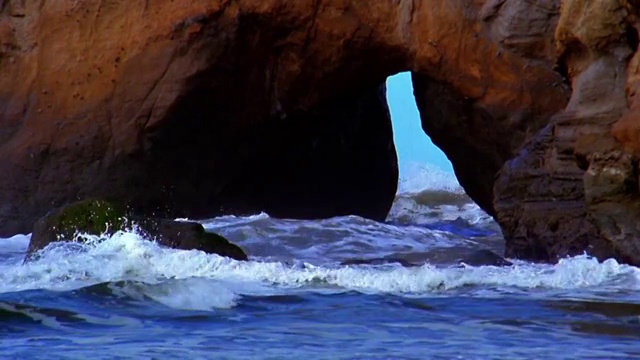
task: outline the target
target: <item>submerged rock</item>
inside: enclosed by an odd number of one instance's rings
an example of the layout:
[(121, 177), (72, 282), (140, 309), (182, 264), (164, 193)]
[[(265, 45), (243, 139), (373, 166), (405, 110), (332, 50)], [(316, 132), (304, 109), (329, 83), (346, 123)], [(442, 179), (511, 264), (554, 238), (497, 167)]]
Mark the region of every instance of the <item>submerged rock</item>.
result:
[(396, 264), (400, 265), (404, 267), (413, 267), (420, 266), (419, 264), (415, 264), (404, 259), (400, 258), (388, 258), (380, 258), (358, 259), (349, 259), (344, 261), (339, 264), (344, 266), (355, 265), (379, 265), (392, 264)]
[(484, 249), (475, 251), (461, 260), (461, 263), (471, 266), (509, 266), (514, 265), (509, 261), (489, 250)]
[[(425, 253), (405, 254), (401, 256), (390, 256), (378, 258), (362, 258), (349, 259), (341, 262), (341, 265), (374, 265), (397, 264), (404, 267), (418, 267), (427, 264), (434, 264), (440, 266), (444, 266), (451, 265), (452, 260), (455, 264), (455, 259), (444, 260), (439, 258), (436, 251), (431, 253)], [(514, 265), (509, 261), (489, 250), (482, 250), (472, 251), (458, 262), (471, 266), (509, 266)], [(460, 250), (466, 253), (468, 253), (468, 250)]]
[(248, 260), (247, 256), (243, 250), (235, 244), (231, 243), (225, 238), (218, 234), (207, 232), (200, 223), (185, 221), (179, 221), (163, 219), (159, 219), (141, 218), (133, 217), (132, 222), (136, 224), (147, 236), (157, 241), (162, 245), (177, 249), (190, 250), (194, 249), (203, 251), (212, 254), (216, 254), (238, 260)]
[(57, 241), (83, 241), (82, 234), (109, 236), (134, 224), (144, 236), (157, 242), (161, 245), (175, 249), (192, 250), (197, 250), (228, 257), (238, 260), (247, 260), (247, 256), (242, 249), (218, 234), (206, 232), (203, 226), (199, 223), (134, 216), (128, 217), (123, 209), (109, 202), (100, 200), (84, 200), (55, 209), (37, 221), (34, 227), (27, 253), (27, 259), (31, 258), (36, 252)]

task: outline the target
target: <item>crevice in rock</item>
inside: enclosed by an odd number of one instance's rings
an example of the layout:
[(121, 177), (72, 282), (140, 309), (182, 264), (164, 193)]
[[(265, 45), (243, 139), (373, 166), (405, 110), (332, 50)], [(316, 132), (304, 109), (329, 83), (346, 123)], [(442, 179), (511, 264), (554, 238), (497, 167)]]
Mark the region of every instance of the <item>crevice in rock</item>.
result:
[(589, 162), (586, 155), (582, 153), (576, 153), (574, 154), (576, 161), (576, 163), (579, 169), (586, 172), (589, 166)]
[(558, 60), (554, 69), (557, 72), (562, 76), (562, 83), (569, 89), (573, 88), (572, 87), (571, 81), (565, 55), (564, 55), (557, 59)]
[(638, 51), (638, 47), (640, 42), (640, 37), (636, 28), (632, 26), (628, 26), (625, 32), (625, 38), (626, 42), (630, 48), (634, 53)]
[(582, 44), (575, 42), (576, 43), (569, 44), (565, 50), (558, 58), (554, 67), (554, 71), (560, 74), (562, 78), (562, 82), (571, 92), (573, 88), (572, 81), (572, 75), (570, 71), (569, 65), (570, 57), (582, 53), (586, 50)]
[(631, 171), (631, 175), (625, 179), (625, 185), (627, 194), (637, 195), (640, 194), (640, 183), (639, 174), (640, 176), (638, 160), (634, 157), (631, 161), (632, 170)]

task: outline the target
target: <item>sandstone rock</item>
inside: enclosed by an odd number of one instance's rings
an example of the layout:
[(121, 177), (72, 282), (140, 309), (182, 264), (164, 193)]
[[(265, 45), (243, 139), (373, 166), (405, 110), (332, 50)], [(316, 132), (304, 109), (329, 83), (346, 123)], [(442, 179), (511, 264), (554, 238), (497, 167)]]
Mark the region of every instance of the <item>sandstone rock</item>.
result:
[(40, 250), (54, 242), (61, 241), (82, 241), (82, 234), (97, 235), (110, 235), (131, 225), (135, 225), (144, 236), (155, 241), (164, 246), (177, 249), (190, 250), (194, 249), (239, 260), (247, 260), (247, 256), (242, 249), (230, 242), (220, 235), (206, 232), (202, 225), (198, 223), (134, 216), (128, 216), (123, 209), (109, 202), (100, 200), (85, 200), (55, 209), (37, 221), (33, 231), (27, 253), (27, 259), (31, 258)]
[[(381, 1), (193, 0), (187, 4), (166, 0), (147, 2), (58, 1), (37, 3), (11, 0), (0, 5), (0, 183), (0, 236), (29, 231), (34, 221), (56, 206), (87, 197), (112, 199), (146, 215), (198, 217), (264, 211), (280, 217), (310, 218), (352, 214), (383, 220), (396, 191), (397, 167), (382, 84), (388, 75), (411, 70), (423, 128), (452, 161), (457, 177), (471, 198), (501, 222), (509, 256), (545, 261), (587, 250), (601, 257), (613, 256), (637, 264), (632, 219), (636, 219), (636, 171), (640, 145), (639, 109), (638, 1), (481, 0)], [(624, 211), (630, 214), (613, 218), (606, 213)]]
[[(629, 62), (627, 70), (627, 86), (626, 91), (628, 99), (628, 108), (619, 121), (614, 124), (612, 131), (615, 138), (622, 144), (625, 151), (633, 154), (637, 157), (640, 157), (640, 122), (637, 120), (640, 119), (640, 51), (636, 51), (635, 55)], [(637, 25), (636, 31), (640, 31), (640, 25)]]
[[(491, 215), (495, 215), (493, 203), (493, 186), (496, 175), (504, 163), (515, 155), (524, 141), (546, 125), (552, 115), (564, 107), (571, 91), (563, 84), (562, 75), (554, 71), (553, 30), (559, 16), (559, 5), (557, 1), (544, 1), (496, 0), (479, 2), (465, 10), (455, 35), (444, 29), (431, 31), (426, 41), (421, 48), (438, 50), (438, 70), (422, 69), (413, 73), (414, 91), (424, 130), (436, 145), (442, 149), (451, 161), (458, 180), (469, 196)], [(436, 28), (440, 21), (448, 25), (456, 5), (450, 2), (449, 6), (443, 6), (442, 13), (430, 7), (435, 16), (428, 18)], [(444, 16), (443, 20), (435, 20), (436, 16)]]
[(571, 82), (572, 96), (566, 108), (551, 119), (550, 124), (531, 139), (513, 160), (508, 161), (501, 170), (494, 187), (497, 216), (505, 235), (507, 256), (540, 261), (554, 261), (561, 257), (587, 252), (602, 259), (612, 257), (633, 264), (640, 264), (636, 227), (638, 196), (637, 159), (630, 154), (623, 152), (623, 146), (611, 136), (612, 125), (627, 113), (628, 93), (624, 90), (628, 80), (633, 78), (628, 63), (638, 44), (637, 35), (633, 22), (639, 8), (631, 3), (612, 1), (593, 2), (574, 0), (563, 1), (561, 14), (556, 31), (556, 45), (560, 64)]
[[(534, 107), (514, 108), (512, 113), (503, 108), (485, 107), (482, 100), (464, 97), (448, 86), (429, 78), (413, 75), (417, 103), (421, 113), (423, 130), (429, 134), (433, 142), (443, 150), (451, 161), (458, 180), (470, 197), (489, 214), (495, 215), (493, 200), (493, 185), (496, 174), (505, 162), (513, 157), (516, 151), (529, 134), (534, 132), (544, 125), (551, 114), (564, 106), (565, 97), (561, 86), (557, 87), (552, 101), (546, 103), (547, 112), (536, 113)], [(507, 93), (517, 90), (506, 88), (503, 92)], [(498, 98), (503, 94), (495, 94)]]
[[(548, 55), (552, 37), (547, 30), (557, 16), (553, 3), (537, 6), (517, 0), (505, 1), (481, 18), (483, 3), (462, 1), (400, 2), (248, 0), (196, 0), (186, 4), (169, 1), (103, 3), (96, 0), (73, 2), (47, 2), (38, 7), (26, 2), (4, 7), (0, 22), (9, 22), (16, 42), (10, 58), (0, 58), (0, 172), (0, 236), (29, 231), (33, 222), (50, 209), (80, 198), (100, 197), (126, 203), (138, 212), (160, 216), (208, 217), (225, 213), (268, 212), (275, 216), (312, 218), (351, 214), (384, 220), (396, 191), (397, 169), (388, 114), (380, 85), (388, 75), (409, 69), (449, 90), (442, 106), (431, 109), (416, 86), (424, 123), (429, 132), (450, 155), (464, 188), (490, 213), (493, 178), (501, 163), (514, 154), (521, 141), (543, 125), (548, 115), (564, 106), (566, 93)], [(457, 120), (446, 123), (444, 118), (460, 100), (466, 105)], [(478, 160), (473, 166), (468, 163), (469, 156)]]
[[(590, 239), (596, 237), (593, 227), (586, 219), (587, 215), (584, 200), (584, 189), (582, 183), (583, 170), (578, 167), (570, 146), (572, 140), (554, 139), (555, 134), (573, 134), (574, 132), (563, 132), (565, 126), (557, 126), (549, 125), (527, 144), (517, 157), (507, 163), (501, 170), (494, 189), (496, 195), (495, 202), (497, 217), (506, 240), (505, 253), (507, 257), (539, 261), (555, 261), (560, 257), (579, 254), (588, 248)], [(553, 148), (558, 142), (560, 149)]]

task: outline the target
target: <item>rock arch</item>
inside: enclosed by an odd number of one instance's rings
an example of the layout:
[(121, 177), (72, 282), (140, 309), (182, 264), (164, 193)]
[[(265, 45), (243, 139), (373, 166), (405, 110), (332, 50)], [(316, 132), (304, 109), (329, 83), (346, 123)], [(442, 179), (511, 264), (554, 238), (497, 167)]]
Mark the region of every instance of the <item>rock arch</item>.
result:
[[(566, 106), (571, 94), (565, 66), (556, 67), (556, 28), (562, 13), (559, 1), (491, 0), (370, 1), (354, 0), (193, 0), (187, 4), (170, 1), (138, 2), (88, 0), (72, 2), (53, 2), (8, 0), (0, 5), (0, 173), (0, 235), (29, 231), (34, 220), (52, 207), (80, 198), (97, 196), (126, 201), (136, 209), (161, 215), (210, 216), (226, 212), (252, 212), (264, 210), (280, 216), (320, 217), (352, 213), (382, 220), (396, 192), (397, 168), (383, 86), (386, 77), (401, 71), (413, 72), (415, 94), (425, 130), (450, 158), (460, 182), (473, 199), (502, 223), (508, 242), (524, 216), (516, 205), (527, 191), (512, 190), (509, 170), (520, 163), (508, 162)], [(494, 197), (494, 179), (499, 172), (508, 184)]]

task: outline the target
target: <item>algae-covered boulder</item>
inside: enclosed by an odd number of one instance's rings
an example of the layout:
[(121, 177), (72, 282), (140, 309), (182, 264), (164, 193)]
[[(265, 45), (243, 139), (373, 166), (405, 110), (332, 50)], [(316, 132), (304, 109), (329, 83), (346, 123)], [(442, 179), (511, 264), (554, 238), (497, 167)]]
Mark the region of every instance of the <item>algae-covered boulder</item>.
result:
[(83, 241), (82, 234), (95, 235), (110, 235), (131, 225), (135, 225), (143, 235), (151, 240), (155, 240), (161, 245), (176, 249), (191, 250), (197, 250), (228, 257), (238, 260), (247, 260), (247, 256), (243, 250), (220, 235), (206, 232), (203, 226), (199, 223), (135, 216), (129, 216), (123, 208), (115, 204), (102, 200), (83, 200), (53, 210), (36, 222), (27, 253), (27, 260), (36, 252), (44, 248), (51, 243), (59, 241)]
[(85, 234), (97, 235), (108, 234), (112, 234), (120, 229), (124, 226), (125, 218), (125, 210), (109, 202), (101, 200), (83, 200), (53, 210), (43, 217), (38, 220), (34, 226), (31, 239), (27, 253), (28, 256), (54, 242), (59, 241), (77, 241), (81, 239), (78, 235)]

